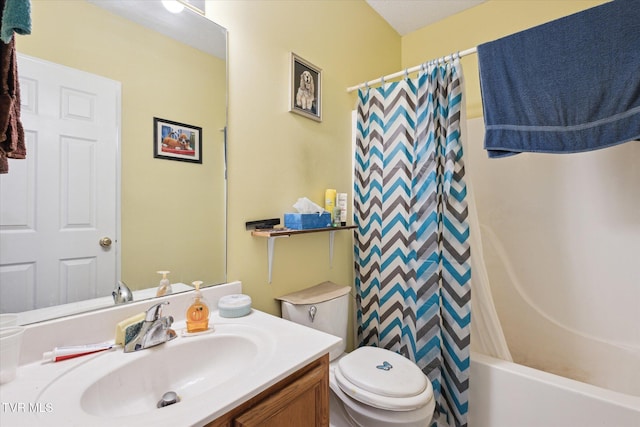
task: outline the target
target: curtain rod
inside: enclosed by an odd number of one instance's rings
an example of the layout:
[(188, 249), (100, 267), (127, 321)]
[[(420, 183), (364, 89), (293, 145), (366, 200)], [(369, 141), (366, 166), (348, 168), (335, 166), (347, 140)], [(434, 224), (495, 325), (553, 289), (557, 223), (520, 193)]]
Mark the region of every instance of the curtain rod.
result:
[[(421, 64), (411, 68), (391, 74), (354, 86), (347, 88), (347, 92), (351, 92), (363, 87), (369, 86), (377, 84), (382, 83), (386, 80), (405, 75), (406, 74), (418, 71), (422, 68), (423, 64)], [(452, 60), (456, 56), (463, 57), (472, 54), (477, 53), (477, 49), (478, 48), (474, 47), (469, 49), (448, 55), (440, 58), (435, 61), (440, 62), (446, 62)]]

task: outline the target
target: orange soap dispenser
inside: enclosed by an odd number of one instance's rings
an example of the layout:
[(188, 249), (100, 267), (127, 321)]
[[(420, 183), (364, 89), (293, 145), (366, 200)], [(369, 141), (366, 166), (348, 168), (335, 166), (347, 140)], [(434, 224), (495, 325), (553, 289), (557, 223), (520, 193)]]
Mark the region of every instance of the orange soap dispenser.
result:
[(206, 331), (209, 327), (209, 308), (199, 288), (203, 281), (196, 281), (192, 283), (195, 287), (195, 294), (192, 303), (187, 310), (186, 317), (187, 332), (192, 333)]

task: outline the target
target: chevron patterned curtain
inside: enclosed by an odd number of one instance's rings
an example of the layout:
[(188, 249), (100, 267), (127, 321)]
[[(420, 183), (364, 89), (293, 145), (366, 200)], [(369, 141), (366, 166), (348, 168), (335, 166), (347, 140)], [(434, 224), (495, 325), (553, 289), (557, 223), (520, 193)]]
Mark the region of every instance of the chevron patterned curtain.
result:
[(451, 63), (439, 65), (430, 64), (416, 78), (386, 84), (382, 87), (361, 89), (358, 93), (354, 203), (354, 220), (357, 227), (355, 249), (358, 337), (360, 345), (378, 346), (397, 352), (417, 363), (432, 382), (437, 404), (432, 426), (466, 426), (468, 406), (470, 323), (470, 252), (468, 238), (465, 174), (460, 127), (462, 99), (462, 69), (457, 58)]

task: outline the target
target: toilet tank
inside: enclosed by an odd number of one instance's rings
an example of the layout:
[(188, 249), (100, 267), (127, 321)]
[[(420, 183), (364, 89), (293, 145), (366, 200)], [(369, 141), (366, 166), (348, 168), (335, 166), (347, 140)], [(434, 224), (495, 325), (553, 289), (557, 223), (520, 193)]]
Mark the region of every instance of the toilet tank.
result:
[(331, 282), (325, 282), (318, 285), (296, 292), (282, 296), (278, 298), (281, 302), (282, 317), (293, 322), (342, 338), (341, 344), (330, 351), (330, 361), (345, 352), (348, 326), (350, 287), (337, 285)]

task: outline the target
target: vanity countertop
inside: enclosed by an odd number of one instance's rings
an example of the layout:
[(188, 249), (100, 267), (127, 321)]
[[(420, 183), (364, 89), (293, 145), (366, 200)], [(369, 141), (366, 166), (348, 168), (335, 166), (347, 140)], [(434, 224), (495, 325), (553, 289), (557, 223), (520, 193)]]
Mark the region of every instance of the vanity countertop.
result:
[[(237, 328), (252, 328), (269, 343), (266, 355), (268, 363), (253, 363), (242, 369), (242, 373), (209, 389), (197, 398), (186, 399), (174, 405), (141, 413), (109, 416), (97, 416), (84, 410), (86, 401), (79, 389), (85, 388), (80, 377), (78, 387), (70, 387), (69, 393), (51, 393), (50, 386), (63, 378), (76, 378), (83, 365), (97, 367), (98, 376), (108, 374), (109, 370), (108, 361), (119, 361), (121, 357), (144, 357), (144, 352), (154, 351), (161, 356), (164, 346), (180, 345), (179, 340), (192, 340), (198, 337), (182, 336), (180, 332), (184, 326), (184, 320), (173, 324), (180, 337), (154, 348), (126, 354), (118, 348), (103, 352), (55, 363), (32, 362), (19, 366), (16, 380), (0, 386), (0, 397), (2, 404), (0, 415), (0, 425), (13, 427), (28, 426), (132, 426), (199, 426), (211, 421), (258, 394), (323, 355), (340, 342), (340, 338), (307, 328), (269, 314), (253, 309), (249, 315), (236, 318), (221, 318), (216, 311), (212, 311), (210, 323), (214, 328), (212, 335)], [(166, 360), (158, 369), (171, 370), (175, 364), (189, 364), (190, 360), (186, 356), (183, 360)], [(124, 384), (120, 393), (126, 398), (128, 390)], [(214, 356), (217, 348), (206, 348)]]

